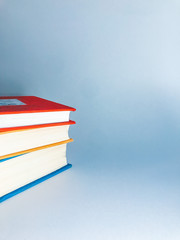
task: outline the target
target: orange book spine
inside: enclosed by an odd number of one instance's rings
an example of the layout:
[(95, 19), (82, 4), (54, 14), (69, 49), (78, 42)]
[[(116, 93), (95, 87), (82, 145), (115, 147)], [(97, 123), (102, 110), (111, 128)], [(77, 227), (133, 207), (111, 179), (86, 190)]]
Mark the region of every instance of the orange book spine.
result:
[(69, 139), (64, 141), (58, 142), (51, 144), (46, 145), (34, 148), (22, 151), (10, 154), (4, 155), (5, 156), (0, 156), (0, 160), (7, 159), (5, 158), (10, 158), (20, 155), (36, 151), (45, 149), (51, 147), (60, 146), (58, 145), (66, 144), (73, 141), (73, 139), (71, 138)]
[(17, 127), (1, 128), (0, 129), (0, 134), (3, 134), (12, 132), (21, 131), (34, 129), (47, 127), (60, 126), (67, 125), (71, 125), (76, 123), (77, 122), (71, 120), (67, 122), (53, 123), (43, 124), (37, 125), (25, 126)]

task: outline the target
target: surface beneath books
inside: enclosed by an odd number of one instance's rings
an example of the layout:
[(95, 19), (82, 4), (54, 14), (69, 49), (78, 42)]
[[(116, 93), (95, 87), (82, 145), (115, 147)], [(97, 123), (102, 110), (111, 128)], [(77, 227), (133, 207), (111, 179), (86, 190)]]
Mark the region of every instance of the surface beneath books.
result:
[(105, 154), (98, 157), (81, 158), (73, 159), (72, 168), (28, 190), (0, 204), (0, 224), (1, 240), (16, 240), (20, 239), (37, 240), (57, 240), (61, 239), (66, 240), (94, 240), (132, 240), (136, 239), (141, 240), (147, 239), (164, 240), (179, 240), (176, 236), (180, 236), (180, 232), (179, 223), (180, 219), (179, 210), (179, 199), (180, 193), (179, 186), (180, 176), (176, 166), (177, 166), (175, 158), (154, 159), (156, 158), (147, 159), (135, 157), (119, 157), (115, 156), (109, 157)]

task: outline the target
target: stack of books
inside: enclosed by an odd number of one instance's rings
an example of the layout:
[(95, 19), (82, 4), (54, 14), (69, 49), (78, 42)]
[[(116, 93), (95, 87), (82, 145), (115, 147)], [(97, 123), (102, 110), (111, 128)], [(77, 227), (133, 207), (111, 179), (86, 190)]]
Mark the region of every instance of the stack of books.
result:
[(70, 112), (75, 110), (74, 108), (33, 96), (19, 96), (15, 97), (0, 97), (0, 202), (1, 202), (35, 185), (67, 169), (72, 165), (67, 163), (66, 154), (67, 143), (74, 141), (68, 135), (69, 126), (76, 122), (69, 120)]

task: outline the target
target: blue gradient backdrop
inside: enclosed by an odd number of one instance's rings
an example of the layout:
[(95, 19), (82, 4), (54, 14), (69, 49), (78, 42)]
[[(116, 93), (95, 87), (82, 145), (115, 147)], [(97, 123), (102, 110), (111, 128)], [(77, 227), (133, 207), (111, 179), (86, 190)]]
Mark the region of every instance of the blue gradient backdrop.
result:
[(180, 240), (180, 234), (180, 120), (180, 63), (180, 2), (176, 0), (103, 0), (66, 0), (34, 0), (28, 1), (18, 0), (0, 0), (0, 95), (35, 95), (72, 106), (77, 108), (77, 112), (71, 114), (71, 119), (76, 121), (77, 125), (71, 127), (70, 134), (76, 141), (68, 146), (68, 159), (73, 165), (72, 169), (48, 181), (1, 204), (0, 209), (0, 235), (1, 240), (29, 239), (28, 240), (70, 239), (87, 240), (93, 239), (102, 240)]

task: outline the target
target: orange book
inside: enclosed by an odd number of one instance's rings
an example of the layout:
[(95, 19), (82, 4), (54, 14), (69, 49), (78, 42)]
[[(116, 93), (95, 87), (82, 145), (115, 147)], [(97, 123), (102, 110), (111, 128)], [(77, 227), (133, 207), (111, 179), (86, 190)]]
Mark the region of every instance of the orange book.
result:
[(19, 155), (21, 151), (22, 152), (32, 149), (38, 148), (43, 146), (52, 144), (63, 141), (69, 140), (69, 133), (68, 135), (69, 126), (76, 123), (73, 121), (69, 121), (67, 122), (57, 123), (28, 126), (19, 127), (3, 128), (0, 129), (0, 159), (8, 158), (7, 157), (7, 155)]

